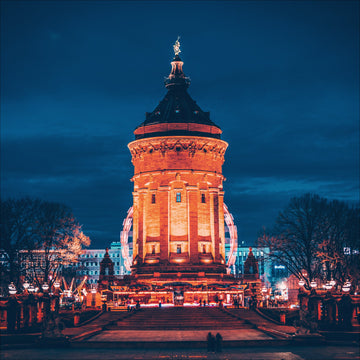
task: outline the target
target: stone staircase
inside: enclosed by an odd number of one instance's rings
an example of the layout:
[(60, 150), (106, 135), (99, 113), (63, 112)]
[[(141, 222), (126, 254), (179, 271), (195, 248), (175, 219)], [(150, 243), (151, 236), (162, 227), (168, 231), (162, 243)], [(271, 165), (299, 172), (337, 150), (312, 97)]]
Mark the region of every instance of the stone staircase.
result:
[(171, 308), (143, 308), (107, 326), (106, 329), (111, 330), (117, 329), (118, 330), (184, 330), (227, 329), (240, 329), (253, 328), (254, 326), (247, 321), (231, 315), (218, 308), (208, 307), (175, 307)]

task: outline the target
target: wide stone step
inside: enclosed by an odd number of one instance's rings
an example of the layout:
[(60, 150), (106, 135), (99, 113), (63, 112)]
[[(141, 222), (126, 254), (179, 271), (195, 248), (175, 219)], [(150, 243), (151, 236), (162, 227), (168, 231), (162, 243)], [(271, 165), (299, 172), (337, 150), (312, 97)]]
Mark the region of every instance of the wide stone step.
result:
[(251, 329), (255, 328), (251, 325), (247, 325), (239, 326), (235, 325), (229, 326), (221, 324), (217, 325), (216, 323), (211, 325), (204, 325), (188, 326), (168, 325), (158, 326), (160, 325), (155, 326), (151, 326), (131, 325), (128, 326), (106, 327), (107, 330), (115, 329), (120, 330), (203, 330), (210, 329), (208, 330), (223, 329)]
[(249, 324), (239, 323), (215, 322), (200, 322), (195, 324), (191, 323), (169, 323), (164, 322), (152, 323), (125, 323), (119, 322), (118, 321), (117, 326), (121, 327), (128, 326), (134, 326), (138, 325), (139, 327), (144, 326), (150, 327), (159, 326), (164, 326), (185, 327), (206, 326), (236, 326), (243, 327)]
[(107, 327), (109, 329), (113, 329), (142, 330), (153, 330), (158, 329), (164, 330), (177, 329), (181, 330), (186, 329), (236, 329), (253, 328), (253, 326), (246, 321), (232, 316), (224, 312), (217, 308), (176, 308), (156, 309), (142, 309), (139, 311), (130, 314), (123, 319), (118, 321)]

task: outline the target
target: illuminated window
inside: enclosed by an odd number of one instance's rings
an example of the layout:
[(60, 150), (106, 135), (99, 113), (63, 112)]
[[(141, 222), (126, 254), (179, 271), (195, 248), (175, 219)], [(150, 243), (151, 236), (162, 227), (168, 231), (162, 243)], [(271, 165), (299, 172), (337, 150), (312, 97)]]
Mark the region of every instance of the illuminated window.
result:
[(176, 193), (176, 202), (181, 202), (181, 193)]
[(155, 194), (152, 194), (152, 202), (151, 200), (152, 204), (155, 204), (156, 203), (156, 199)]
[(177, 245), (177, 254), (181, 254), (181, 245)]
[(205, 200), (205, 194), (201, 194), (201, 202), (203, 203), (207, 202)]

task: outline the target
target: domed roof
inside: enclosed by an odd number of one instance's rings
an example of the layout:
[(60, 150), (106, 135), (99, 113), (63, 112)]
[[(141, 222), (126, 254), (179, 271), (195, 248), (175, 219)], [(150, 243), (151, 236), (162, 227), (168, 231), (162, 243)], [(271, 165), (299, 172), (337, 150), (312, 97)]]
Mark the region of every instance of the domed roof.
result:
[(180, 49), (180, 44), (178, 39), (174, 46), (175, 56), (171, 63), (172, 67), (171, 73), (165, 80), (165, 87), (169, 90), (157, 107), (150, 113), (146, 113), (146, 120), (135, 129), (135, 138), (138, 139), (149, 137), (178, 135), (179, 136), (190, 135), (220, 138), (221, 130), (215, 123), (210, 120), (210, 113), (202, 110), (191, 97), (186, 90), (190, 84), (190, 79), (184, 75), (182, 68), (183, 63), (179, 55)]
[(113, 262), (110, 257), (109, 253), (109, 249), (107, 248), (106, 247), (106, 252), (103, 259), (100, 263), (101, 265), (106, 266), (104, 265), (109, 265), (113, 264)]

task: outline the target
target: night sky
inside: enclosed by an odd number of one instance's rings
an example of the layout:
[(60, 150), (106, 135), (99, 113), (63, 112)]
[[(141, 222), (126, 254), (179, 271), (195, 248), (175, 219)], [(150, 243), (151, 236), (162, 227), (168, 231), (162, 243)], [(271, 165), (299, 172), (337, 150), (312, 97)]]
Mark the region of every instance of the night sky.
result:
[(134, 139), (133, 131), (157, 105), (167, 92), (162, 82), (170, 72), (173, 55), (172, 46), (179, 34), (185, 74), (192, 79), (188, 93), (223, 131), (222, 139), (229, 143), (223, 168), (225, 201), (234, 217), (240, 240), (249, 245), (255, 241), (262, 226), (271, 226), (290, 198), (309, 192), (354, 203), (359, 202), (359, 1), (179, 1), (2, 1), (1, 5), (1, 198), (29, 196), (65, 203), (72, 208), (84, 231), (92, 240), (91, 248), (104, 248), (114, 241), (118, 241), (123, 220), (132, 202), (132, 182), (133, 168), (127, 144)]

